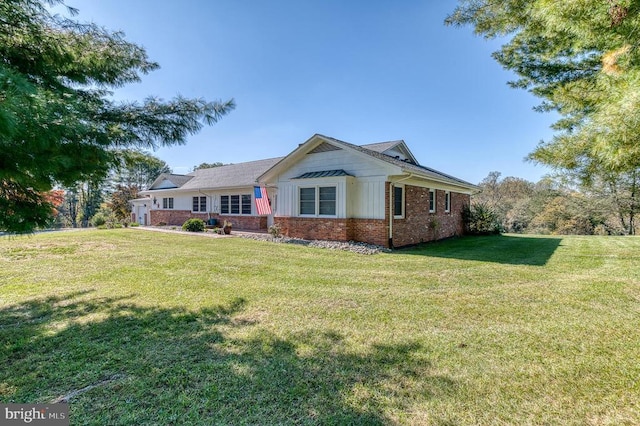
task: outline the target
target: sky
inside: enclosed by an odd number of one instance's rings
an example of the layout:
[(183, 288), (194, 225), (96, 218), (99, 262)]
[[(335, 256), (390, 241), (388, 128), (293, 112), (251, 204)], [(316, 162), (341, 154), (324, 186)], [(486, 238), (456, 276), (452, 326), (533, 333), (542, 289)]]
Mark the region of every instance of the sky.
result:
[(457, 4), (454, 0), (414, 0), (392, 1), (366, 0), (171, 0), (66, 0), (66, 4), (80, 10), (74, 19), (125, 32), (126, 39), (145, 48), (150, 59), (158, 62), (162, 68), (142, 77), (142, 81), (115, 90), (116, 99), (138, 101), (152, 95), (167, 99), (179, 95), (211, 101), (234, 99), (238, 107), (217, 123), (190, 137), (185, 145), (160, 148), (152, 153), (169, 164), (175, 173), (186, 173), (202, 162), (237, 163), (286, 155), (318, 132), (357, 145), (403, 139), (421, 164), (477, 184), (492, 171), (536, 181), (551, 170), (523, 160), (540, 141), (552, 138), (550, 126), (556, 117), (531, 110), (541, 101), (526, 91), (509, 88), (507, 82), (515, 77), (492, 59), (491, 53), (500, 47), (500, 40), (486, 40), (473, 34), (471, 27), (445, 27), (444, 20)]

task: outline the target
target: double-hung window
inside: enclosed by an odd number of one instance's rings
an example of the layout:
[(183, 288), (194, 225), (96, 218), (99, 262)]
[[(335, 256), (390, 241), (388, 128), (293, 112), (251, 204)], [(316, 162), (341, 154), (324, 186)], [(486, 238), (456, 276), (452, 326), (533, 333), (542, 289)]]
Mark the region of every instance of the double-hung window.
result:
[(319, 210), (318, 215), (335, 216), (336, 214), (336, 187), (318, 187), (319, 197)]
[(404, 188), (401, 186), (395, 186), (393, 189), (393, 209), (394, 217), (399, 218), (403, 217), (404, 213)]
[(225, 195), (221, 196), (221, 203), (220, 214), (235, 214), (250, 215), (252, 209), (251, 198), (251, 194), (243, 194), (241, 195)]
[(205, 196), (201, 196), (199, 197), (197, 196), (192, 198), (192, 211), (195, 212), (206, 212), (206, 198)]
[(337, 192), (335, 186), (317, 186), (315, 187), (307, 187), (299, 188), (299, 215), (324, 216), (336, 216), (336, 202)]
[(436, 210), (436, 194), (434, 189), (430, 189), (429, 194), (429, 213), (434, 213)]
[(251, 195), (249, 194), (245, 194), (241, 195), (241, 212), (243, 215), (247, 215), (251, 214)]
[(172, 197), (168, 197), (170, 198), (163, 198), (162, 201), (163, 209), (173, 209), (174, 207), (174, 198)]

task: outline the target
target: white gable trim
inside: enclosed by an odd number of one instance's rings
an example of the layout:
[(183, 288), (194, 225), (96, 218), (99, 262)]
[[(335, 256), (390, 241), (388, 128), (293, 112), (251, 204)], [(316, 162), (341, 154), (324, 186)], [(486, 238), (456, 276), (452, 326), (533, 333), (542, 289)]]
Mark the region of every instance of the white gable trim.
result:
[(352, 148), (349, 144), (343, 143), (337, 140), (318, 134), (316, 134), (299, 146), (287, 156), (264, 173), (257, 178), (258, 182), (263, 183), (273, 181), (275, 177), (292, 166), (303, 158), (303, 156), (310, 152), (322, 144), (326, 143), (348, 151), (364, 159), (375, 162), (381, 165), (384, 170), (388, 170), (392, 174), (398, 174), (402, 173), (402, 169), (394, 165), (372, 156)]
[(170, 189), (177, 188), (178, 186), (168, 179), (164, 179), (164, 180), (157, 184), (154, 189)]

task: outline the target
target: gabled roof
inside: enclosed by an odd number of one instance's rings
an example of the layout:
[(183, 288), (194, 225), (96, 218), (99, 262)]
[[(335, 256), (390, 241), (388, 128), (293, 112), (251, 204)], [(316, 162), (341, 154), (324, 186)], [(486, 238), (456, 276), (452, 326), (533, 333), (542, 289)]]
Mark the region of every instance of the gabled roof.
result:
[(402, 150), (406, 152), (408, 159), (414, 159), (413, 155), (409, 150), (404, 141), (398, 141), (384, 142), (359, 146), (320, 134), (316, 134), (299, 146), (296, 149), (258, 177), (260, 181), (264, 180), (266, 176), (296, 161), (301, 156), (320, 143), (328, 143), (341, 148), (351, 150), (357, 152), (399, 168), (401, 173), (417, 176), (425, 179), (429, 179), (444, 183), (463, 187), (467, 189), (473, 190), (477, 189), (477, 186), (463, 180), (431, 168), (419, 165), (416, 160), (413, 164), (411, 160), (405, 161), (383, 153), (402, 145)]
[(410, 160), (410, 162), (414, 164), (418, 164), (417, 160), (406, 144), (403, 140), (399, 140), (395, 141), (392, 141), (375, 143), (371, 144), (361, 145), (361, 147), (383, 154), (390, 155), (388, 156), (395, 157), (399, 153)]
[(399, 141), (393, 141), (381, 142), (369, 144), (361, 145), (362, 147), (378, 152), (383, 153), (383, 152), (393, 148), (402, 143), (405, 143), (401, 140), (397, 140)]
[(477, 187), (476, 185), (450, 175), (428, 167), (417, 164), (412, 164), (394, 157), (371, 150), (362, 146), (353, 145), (342, 141), (337, 142), (348, 145), (354, 149), (386, 162), (397, 166), (407, 173), (415, 173), (423, 175), (428, 178), (444, 181), (465, 186), (469, 186), (473, 188)]
[(175, 174), (167, 173), (162, 173), (152, 184), (149, 188), (149, 190), (160, 189), (164, 189), (179, 188), (192, 179), (192, 176)]
[(211, 189), (243, 187), (255, 185), (258, 177), (267, 170), (283, 158), (282, 157), (268, 159), (228, 165), (205, 169), (200, 169), (190, 173), (194, 177), (181, 189)]
[[(172, 189), (178, 188), (182, 190), (204, 190), (248, 187), (256, 184), (257, 177), (277, 163), (282, 157), (275, 158), (228, 165), (204, 169), (199, 169), (185, 175), (170, 175), (173, 176), (180, 176), (184, 182), (181, 186)], [(152, 184), (150, 191), (157, 189), (166, 189), (164, 188), (154, 188)], [(141, 194), (148, 193), (148, 191), (142, 191)]]

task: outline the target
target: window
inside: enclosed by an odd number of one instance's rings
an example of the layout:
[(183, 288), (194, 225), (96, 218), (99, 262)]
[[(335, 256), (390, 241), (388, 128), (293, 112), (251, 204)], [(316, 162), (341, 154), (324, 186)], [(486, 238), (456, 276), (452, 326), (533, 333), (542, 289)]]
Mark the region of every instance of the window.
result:
[(252, 199), (250, 194), (243, 194), (241, 195), (225, 195), (221, 196), (221, 203), (220, 214), (237, 214), (250, 215), (252, 212)]
[(337, 190), (335, 186), (330, 186), (326, 187), (315, 187), (299, 188), (299, 214), (302, 215), (329, 216), (336, 216), (336, 198)]
[(445, 193), (445, 212), (450, 212), (450, 192), (448, 191), (446, 192)]
[(430, 213), (434, 213), (436, 210), (436, 201), (435, 190), (431, 189), (429, 192), (429, 211)]
[(336, 216), (336, 187), (319, 187), (319, 215), (325, 215)]
[(247, 214), (247, 215), (251, 214), (251, 195), (241, 195), (242, 199), (241, 210), (242, 214)]
[(300, 215), (315, 215), (315, 188), (300, 188)]
[(229, 214), (229, 196), (227, 195), (223, 195), (225, 196), (221, 196), (221, 214)]
[(206, 212), (206, 198), (205, 196), (197, 197), (197, 196), (192, 198), (192, 211), (196, 212), (200, 211), (201, 212)]
[(394, 189), (393, 198), (394, 206), (393, 210), (394, 214), (394, 217), (402, 217), (404, 212), (403, 211), (404, 204), (403, 193), (404, 188), (400, 186), (396, 186)]
[(240, 196), (238, 195), (231, 195), (230, 198), (230, 213), (233, 214), (239, 214), (240, 212)]
[(174, 198), (170, 197), (172, 198), (163, 198), (162, 200), (163, 209), (173, 209), (174, 207)]

